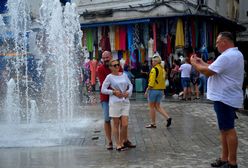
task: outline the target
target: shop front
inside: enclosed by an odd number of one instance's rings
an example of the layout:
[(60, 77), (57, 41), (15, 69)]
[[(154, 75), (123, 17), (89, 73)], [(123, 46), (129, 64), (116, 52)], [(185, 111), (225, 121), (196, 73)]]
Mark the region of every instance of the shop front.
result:
[(142, 64), (146, 61), (150, 64), (150, 59), (154, 53), (158, 53), (162, 58), (165, 64), (165, 67), (169, 73), (173, 65), (173, 60), (178, 60), (182, 62), (185, 58), (194, 52), (198, 54), (206, 61), (211, 58), (215, 58), (217, 55), (215, 48), (215, 40), (219, 32), (224, 31), (230, 31), (236, 35), (236, 32), (243, 31), (244, 28), (236, 23), (219, 16), (191, 15), (178, 15), (180, 16), (166, 17), (152, 17), (148, 18), (124, 20), (120, 21), (104, 22), (91, 23), (81, 24), (81, 28), (83, 32), (82, 44), (86, 51), (89, 60), (95, 59), (101, 62), (101, 53), (106, 50), (111, 51), (114, 58), (120, 60), (123, 66), (128, 64), (131, 68), (131, 72), (134, 74), (135, 78), (142, 78), (141, 72)]

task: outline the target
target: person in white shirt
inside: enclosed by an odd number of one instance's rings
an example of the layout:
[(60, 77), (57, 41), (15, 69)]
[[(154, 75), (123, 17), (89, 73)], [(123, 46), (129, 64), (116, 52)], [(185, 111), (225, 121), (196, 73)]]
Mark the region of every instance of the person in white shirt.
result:
[(189, 63), (190, 61), (188, 57), (185, 59), (185, 63), (180, 66), (179, 70), (181, 73), (181, 82), (183, 89), (183, 97), (182, 101), (183, 100), (191, 99), (191, 94), (190, 79), (191, 67), (193, 66)]
[(216, 42), (216, 46), (221, 55), (210, 65), (206, 63), (195, 55), (192, 55), (191, 60), (191, 64), (199, 71), (209, 77), (208, 81), (207, 94), (207, 98), (214, 101), (214, 109), (216, 113), (219, 128), (221, 137), (221, 147), (222, 145), (221, 157), (211, 164), (212, 167), (237, 168), (237, 156), (238, 140), (236, 131), (234, 127), (235, 123), (235, 112), (238, 108), (242, 108), (243, 98), (243, 94), (242, 87), (244, 76), (244, 59), (242, 54), (234, 45), (234, 38), (230, 32), (221, 32), (218, 36)]
[(107, 75), (107, 76), (102, 85), (101, 92), (104, 94), (110, 95), (109, 100), (109, 115), (113, 120), (113, 133), (115, 138), (116, 144), (116, 150), (121, 151), (125, 148), (127, 140), (128, 119), (130, 108), (130, 103), (129, 98), (132, 94), (133, 86), (127, 75), (122, 72), (119, 72), (120, 66), (120, 64), (118, 60), (110, 60), (109, 65), (110, 71), (111, 69), (111, 74)]

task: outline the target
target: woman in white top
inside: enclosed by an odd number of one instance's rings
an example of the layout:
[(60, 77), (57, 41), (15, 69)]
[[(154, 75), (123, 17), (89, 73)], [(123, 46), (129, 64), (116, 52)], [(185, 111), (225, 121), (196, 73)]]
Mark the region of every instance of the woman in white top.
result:
[(125, 73), (119, 72), (120, 66), (120, 64), (118, 60), (110, 60), (109, 65), (110, 71), (111, 69), (111, 74), (108, 75), (104, 81), (102, 85), (101, 92), (104, 94), (110, 95), (109, 102), (109, 116), (114, 119), (113, 120), (113, 133), (115, 138), (116, 144), (116, 148), (119, 152), (120, 151), (124, 149), (125, 143), (127, 140), (128, 117), (129, 116), (130, 106), (129, 97), (130, 97), (132, 93), (133, 87), (130, 80), (129, 79)]

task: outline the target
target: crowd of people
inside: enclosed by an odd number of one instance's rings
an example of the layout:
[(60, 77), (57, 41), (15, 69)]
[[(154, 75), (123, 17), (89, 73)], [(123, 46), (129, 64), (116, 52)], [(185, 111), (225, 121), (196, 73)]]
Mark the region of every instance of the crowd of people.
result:
[[(210, 60), (206, 62), (202, 59), (197, 54), (193, 53), (182, 62), (179, 60), (174, 60), (172, 69), (169, 71), (163, 65), (161, 57), (156, 52), (153, 56), (151, 60), (152, 67), (150, 71), (147, 60), (141, 68), (141, 73), (143, 77), (147, 82), (144, 96), (147, 97), (150, 115), (151, 123), (145, 126), (147, 128), (156, 128), (156, 111), (160, 113), (166, 120), (166, 127), (170, 127), (172, 123), (172, 119), (164, 108), (160, 106), (162, 98), (164, 94), (164, 90), (169, 89), (165, 87), (167, 86), (171, 88), (175, 94), (182, 95), (182, 100), (191, 100), (193, 91), (196, 100), (200, 98), (200, 91), (207, 94), (207, 98), (213, 101), (214, 110), (216, 113), (218, 126), (220, 131), (221, 139), (221, 156), (211, 164), (212, 167), (233, 168), (237, 168), (237, 154), (238, 140), (235, 125), (236, 110), (243, 107), (243, 93), (242, 89), (244, 77), (244, 59), (242, 53), (234, 45), (234, 38), (230, 32), (220, 32), (216, 41), (216, 48), (221, 55), (214, 60)], [(128, 138), (128, 121), (130, 110), (130, 103), (129, 99), (132, 94), (133, 88), (133, 80), (134, 76), (131, 71), (129, 65), (124, 65), (124, 73), (118, 59), (113, 59), (110, 51), (104, 51), (102, 55), (103, 64), (98, 67), (98, 75), (100, 82), (101, 91), (100, 96), (104, 118), (104, 126), (107, 142), (107, 150), (113, 150), (112, 133), (115, 139), (115, 146), (117, 151), (121, 151), (130, 148), (136, 147)], [(168, 77), (170, 85), (166, 84)], [(208, 77), (208, 84), (206, 88), (206, 80)], [(113, 122), (111, 123), (111, 118)]]

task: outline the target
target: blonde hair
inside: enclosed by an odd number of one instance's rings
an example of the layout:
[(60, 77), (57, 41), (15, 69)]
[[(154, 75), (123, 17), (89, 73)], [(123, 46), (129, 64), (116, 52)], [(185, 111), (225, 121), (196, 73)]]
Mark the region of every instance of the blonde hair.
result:
[(109, 66), (111, 66), (111, 63), (115, 61), (118, 61), (116, 62), (120, 63), (118, 59), (111, 59), (109, 62)]
[(162, 60), (159, 54), (157, 53), (155, 53), (152, 58), (152, 60), (158, 61), (160, 64)]

